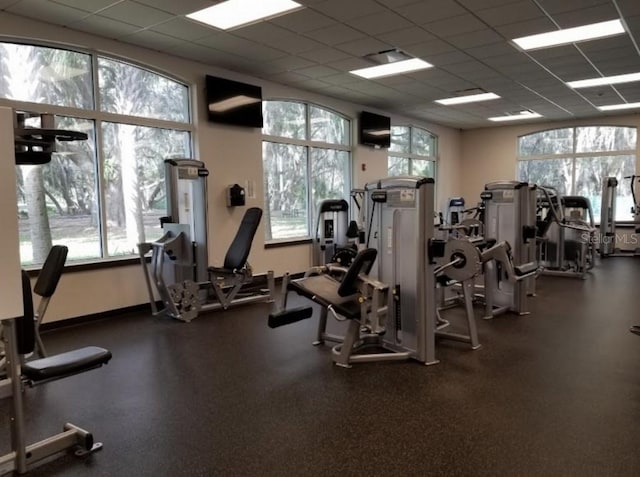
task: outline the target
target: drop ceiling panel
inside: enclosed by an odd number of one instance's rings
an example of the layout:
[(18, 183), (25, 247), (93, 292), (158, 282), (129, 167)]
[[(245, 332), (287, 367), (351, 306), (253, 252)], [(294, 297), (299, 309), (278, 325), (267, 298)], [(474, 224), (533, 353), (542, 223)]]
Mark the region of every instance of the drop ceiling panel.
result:
[(623, 97), (627, 102), (640, 102), (640, 88), (638, 83), (634, 83), (636, 84), (617, 85), (616, 88)]
[(131, 35), (122, 37), (121, 41), (144, 46), (150, 49), (161, 51), (165, 51), (181, 43), (183, 41), (176, 38), (149, 30), (142, 30)]
[(543, 7), (544, 10), (551, 14), (554, 14), (579, 10), (585, 9), (603, 4), (610, 3), (610, 0), (542, 0), (538, 0), (539, 4)]
[(346, 21), (363, 16), (363, 11), (369, 14), (377, 12), (385, 11), (385, 7), (373, 0), (351, 0), (347, 1), (341, 0), (328, 0), (328, 1), (316, 3), (310, 7), (319, 12), (323, 13), (332, 18), (338, 18), (342, 21)]
[(435, 39), (435, 37), (420, 27), (411, 27), (407, 28), (404, 28), (400, 30), (391, 31), (377, 36), (383, 42), (391, 44), (397, 47), (403, 47), (409, 45), (414, 45), (418, 41), (425, 41)]
[(227, 33), (221, 33), (213, 36), (197, 40), (197, 43), (242, 57), (249, 59), (263, 61), (280, 58), (287, 54), (283, 52), (263, 45), (256, 42), (237, 37)]
[(640, 3), (636, 0), (617, 0), (617, 3), (620, 8), (623, 15), (626, 16), (633, 16), (640, 15)]
[(47, 3), (37, 0), (23, 0), (19, 2), (14, 2), (5, 10), (11, 13), (31, 18), (40, 19), (45, 18), (49, 21), (66, 26), (87, 16), (87, 12), (82, 10), (61, 5)]
[[(64, 5), (88, 12), (94, 13), (111, 5), (118, 0), (53, 0), (53, 3)], [(17, 3), (16, 0), (8, 0), (0, 3), (0, 7), (4, 4), (8, 5)], [(142, 1), (141, 3), (146, 3)]]
[(270, 61), (270, 64), (282, 71), (289, 71), (306, 67), (315, 65), (315, 63), (304, 58), (297, 56), (285, 56), (285, 57), (273, 60)]
[(481, 59), (510, 54), (514, 51), (514, 47), (506, 41), (502, 41), (496, 43), (475, 47), (465, 49), (465, 52), (471, 56), (477, 59)]
[(341, 43), (358, 39), (365, 37), (365, 34), (343, 24), (336, 24), (331, 26), (322, 28), (305, 33), (306, 36), (315, 40), (331, 46)]
[(150, 29), (153, 31), (189, 41), (195, 40), (212, 35), (213, 29), (205, 27), (198, 23), (189, 20), (185, 18), (177, 17), (166, 22), (155, 25)]
[(347, 24), (358, 30), (365, 32), (370, 35), (376, 35), (414, 26), (411, 22), (399, 15), (389, 11), (384, 11), (356, 18), (347, 22)]
[(569, 28), (583, 25), (593, 23), (611, 20), (619, 18), (619, 16), (612, 2), (608, 3), (604, 3), (597, 6), (576, 11), (576, 10), (564, 13), (553, 15), (553, 19), (559, 24), (561, 28)]
[(507, 39), (512, 39), (545, 32), (557, 30), (557, 28), (553, 22), (553, 21), (547, 18), (538, 18), (531, 20), (498, 26), (494, 28)]
[(352, 70), (366, 67), (371, 66), (371, 62), (358, 57), (352, 57), (342, 60), (334, 61), (326, 64), (340, 71), (347, 72)]
[(640, 57), (636, 56), (629, 56), (631, 57), (617, 58), (612, 58), (596, 61), (594, 63), (603, 76), (613, 76), (623, 74), (640, 72)]
[(543, 12), (537, 7), (535, 3), (530, 0), (520, 1), (514, 3), (510, 3), (487, 9), (477, 10), (476, 15), (489, 25), (494, 26), (509, 24), (540, 18), (545, 16)]
[(138, 26), (133, 25), (97, 15), (93, 15), (83, 19), (83, 20), (70, 24), (69, 27), (74, 29), (109, 38), (117, 39), (123, 36), (131, 34), (140, 29)]
[(100, 11), (101, 16), (124, 22), (142, 27), (146, 27), (166, 21), (172, 18), (169, 13), (131, 1), (126, 0)]
[(348, 53), (338, 50), (334, 48), (327, 47), (323, 47), (323, 48), (300, 52), (297, 55), (311, 61), (322, 64), (344, 59), (351, 57)]
[(302, 33), (327, 27), (336, 24), (336, 21), (323, 14), (308, 8), (296, 11), (289, 14), (280, 16), (270, 20), (269, 22), (296, 32)]
[(295, 70), (295, 73), (301, 74), (310, 78), (315, 79), (319, 79), (327, 76), (331, 76), (335, 75), (339, 73), (339, 71), (333, 68), (326, 66), (318, 65), (316, 66), (312, 66)]
[(455, 47), (444, 41), (437, 39), (435, 39), (408, 45), (403, 50), (416, 57), (424, 58), (428, 61), (430, 57), (443, 53), (456, 51)]
[[(135, 0), (137, 3), (152, 7), (177, 15), (183, 15), (197, 11), (211, 6), (213, 2), (209, 0), (178, 0), (180, 1), (172, 0)], [(118, 0), (114, 0), (109, 3), (114, 3)]]
[(444, 19), (436, 22), (428, 23), (423, 25), (426, 30), (440, 37), (445, 38), (451, 37), (465, 33), (486, 29), (486, 25), (469, 13), (460, 16)]
[[(627, 34), (570, 46), (524, 53), (509, 42), (513, 38), (558, 29), (554, 21), (564, 26), (574, 26), (618, 17), (615, 5), (619, 6), (630, 29), (640, 42), (640, 0), (462, 0), (299, 0), (307, 8), (227, 32), (188, 21), (183, 15), (218, 2), (210, 0), (21, 0), (0, 0), (0, 7), (17, 14), (137, 45), (308, 90), (361, 103), (363, 107), (380, 107), (417, 118), (424, 117), (458, 127), (489, 126), (486, 117), (529, 107), (545, 115), (546, 120), (599, 115), (591, 103), (640, 101), (640, 84), (575, 91), (567, 87), (562, 81), (640, 71), (640, 54)], [(435, 68), (371, 81), (348, 74), (349, 70), (372, 65), (361, 56), (395, 47), (435, 64)], [(503, 96), (500, 100), (457, 107), (453, 110), (433, 104), (433, 100), (451, 96), (456, 90), (479, 87)]]
[(504, 41), (503, 37), (491, 29), (483, 29), (481, 30), (465, 33), (447, 38), (447, 41), (454, 45), (456, 48), (465, 49), (494, 43)]
[(426, 0), (399, 7), (395, 10), (406, 18), (417, 24), (423, 24), (430, 23), (447, 18), (458, 16), (467, 13), (465, 9), (455, 2), (450, 0)]
[(338, 49), (344, 51), (355, 56), (364, 56), (369, 54), (373, 54), (393, 48), (393, 46), (378, 40), (372, 37), (366, 37), (360, 39), (347, 42), (336, 45), (334, 46)]
[(433, 64), (435, 67), (439, 67), (457, 63), (468, 62), (474, 60), (470, 56), (458, 50), (459, 51), (453, 51), (437, 55), (433, 55), (429, 57), (429, 62)]

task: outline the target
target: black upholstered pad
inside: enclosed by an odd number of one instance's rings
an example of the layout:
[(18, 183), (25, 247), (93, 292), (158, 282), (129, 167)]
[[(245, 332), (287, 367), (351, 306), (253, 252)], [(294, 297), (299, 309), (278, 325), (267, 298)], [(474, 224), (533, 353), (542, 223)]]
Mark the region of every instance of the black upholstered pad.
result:
[(251, 248), (252, 242), (262, 217), (262, 209), (253, 206), (246, 211), (236, 235), (225, 256), (223, 268), (227, 269), (236, 270), (242, 269), (245, 265)]
[(54, 245), (49, 252), (40, 272), (34, 288), (35, 293), (43, 297), (51, 297), (54, 293), (61, 276), (67, 256), (68, 250), (67, 246), (58, 245)]
[(45, 358), (27, 362), (22, 368), (22, 374), (33, 381), (37, 381), (57, 378), (91, 369), (108, 363), (112, 356), (111, 352), (103, 348), (92, 346), (85, 347)]
[(360, 304), (357, 302), (356, 295), (342, 297), (337, 293), (340, 286), (339, 282), (327, 275), (319, 275), (292, 281), (288, 286), (289, 289), (325, 307), (332, 305), (333, 309), (339, 314), (349, 319), (358, 319), (360, 316)]

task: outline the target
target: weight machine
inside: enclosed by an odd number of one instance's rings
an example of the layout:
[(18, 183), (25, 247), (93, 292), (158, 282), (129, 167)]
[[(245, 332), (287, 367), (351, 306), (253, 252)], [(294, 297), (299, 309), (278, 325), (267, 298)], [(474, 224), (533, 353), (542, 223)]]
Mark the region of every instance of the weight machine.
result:
[[(620, 241), (615, 218), (616, 216), (616, 207), (617, 187), (620, 185), (616, 177), (607, 177), (604, 182), (603, 187), (600, 226), (600, 242), (599, 251), (601, 258), (617, 256), (640, 256), (640, 246), (633, 249), (625, 250), (618, 247)], [(634, 245), (640, 245), (640, 176), (637, 175), (625, 176), (624, 179), (629, 180), (630, 189), (633, 202), (631, 209), (633, 216), (633, 230), (630, 242)]]
[[(155, 242), (138, 244), (140, 260), (143, 268), (153, 316), (164, 313), (173, 318), (188, 322), (195, 318), (201, 312), (228, 308), (232, 305), (273, 301), (275, 282), (272, 270), (259, 277), (266, 281), (266, 289), (256, 288), (257, 276), (253, 275), (252, 269), (247, 260), (253, 240), (262, 216), (262, 210), (258, 208), (247, 209), (235, 237), (226, 253), (223, 267), (208, 267), (207, 214), (207, 181), (208, 171), (202, 162), (190, 159), (167, 159), (165, 163), (168, 211), (167, 217), (161, 219), (164, 235)], [(159, 310), (156, 306), (154, 288), (163, 303), (163, 308)], [(150, 253), (150, 267), (146, 264)]]
[(596, 254), (596, 231), (594, 217), (589, 199), (581, 196), (560, 196), (554, 188), (548, 187), (538, 187), (537, 212), (538, 258), (544, 267), (543, 274), (547, 275), (571, 277), (585, 279), (587, 272), (594, 267)]
[[(436, 274), (451, 268), (461, 268), (457, 254), (449, 264), (435, 265), (436, 247), (433, 243), (434, 179), (419, 177), (394, 177), (367, 184), (365, 190), (367, 248), (360, 251), (349, 269), (330, 266), (313, 269), (304, 278), (291, 281), (284, 289), (285, 300), (279, 311), (269, 316), (269, 327), (277, 327), (311, 317), (312, 311), (309, 307), (286, 309), (286, 291), (293, 291), (321, 305), (316, 345), (331, 341), (339, 343), (332, 350), (333, 360), (340, 366), (348, 367), (353, 363), (360, 362), (414, 359), (424, 364), (434, 364), (438, 362), (435, 355), (435, 338), (444, 338), (469, 343), (474, 350), (479, 347), (475, 318), (472, 311), (468, 315), (469, 335), (437, 330), (435, 296)], [(330, 335), (325, 331), (329, 313), (341, 321), (348, 320), (348, 327), (345, 336)], [(383, 348), (386, 352), (366, 352), (372, 348)]]
[(536, 233), (535, 222), (536, 186), (525, 182), (511, 181), (500, 181), (486, 184), (481, 196), (484, 206), (484, 223), (485, 241), (505, 242), (509, 244), (511, 261), (517, 273), (510, 275), (504, 268), (504, 264), (494, 261), (486, 262), (484, 272), (485, 318), (487, 319), (509, 311), (521, 315), (530, 314), (528, 299), (535, 294), (535, 278), (540, 271), (536, 259), (535, 237)]

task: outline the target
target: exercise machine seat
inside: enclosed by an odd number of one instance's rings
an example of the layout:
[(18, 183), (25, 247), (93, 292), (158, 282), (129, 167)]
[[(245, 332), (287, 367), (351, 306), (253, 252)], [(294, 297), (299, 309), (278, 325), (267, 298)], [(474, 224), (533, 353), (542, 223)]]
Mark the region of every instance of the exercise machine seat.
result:
[(351, 265), (340, 282), (328, 275), (319, 275), (292, 281), (289, 285), (289, 289), (325, 307), (331, 306), (337, 313), (348, 319), (359, 319), (361, 310), (360, 305), (355, 298), (358, 292), (358, 277), (361, 273), (369, 274), (377, 255), (376, 249), (370, 248), (359, 251)]
[(54, 245), (49, 252), (36, 281), (34, 288), (35, 293), (42, 297), (51, 297), (54, 293), (59, 282), (66, 260), (68, 252), (68, 247), (61, 245)]
[(62, 353), (45, 358), (31, 361), (22, 366), (22, 375), (35, 382), (43, 380), (50, 380), (81, 372), (107, 364), (112, 356), (111, 352), (103, 348), (92, 346), (86, 347)]
[[(31, 361), (21, 366), (22, 375), (35, 382), (45, 380), (50, 380), (64, 377), (71, 374), (75, 374), (84, 371), (106, 364), (111, 358), (111, 352), (105, 349), (94, 346), (90, 346), (40, 359)], [(17, 349), (19, 354), (23, 355), (33, 352), (35, 345), (35, 327), (33, 303), (30, 281), (27, 274), (23, 269), (22, 274), (23, 308), (24, 315), (16, 319)]]
[(261, 220), (262, 214), (262, 209), (254, 207), (246, 211), (236, 235), (229, 248), (224, 259), (223, 270), (211, 266), (209, 270), (218, 272), (226, 270), (231, 272), (242, 269), (246, 264), (251, 248), (254, 237)]

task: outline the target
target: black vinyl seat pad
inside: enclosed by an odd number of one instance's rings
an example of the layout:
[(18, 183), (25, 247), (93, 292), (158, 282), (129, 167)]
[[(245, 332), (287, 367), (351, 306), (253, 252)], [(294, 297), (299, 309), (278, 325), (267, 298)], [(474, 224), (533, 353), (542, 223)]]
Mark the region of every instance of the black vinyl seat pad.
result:
[(22, 366), (22, 375), (33, 381), (39, 381), (59, 378), (91, 369), (108, 363), (112, 356), (111, 352), (103, 348), (94, 346), (89, 346), (28, 362)]
[(357, 300), (357, 294), (351, 295), (346, 297), (342, 297), (338, 294), (339, 282), (327, 275), (318, 275), (291, 281), (288, 286), (288, 289), (317, 303), (324, 307), (332, 306), (337, 313), (348, 319), (360, 319), (360, 305)]

